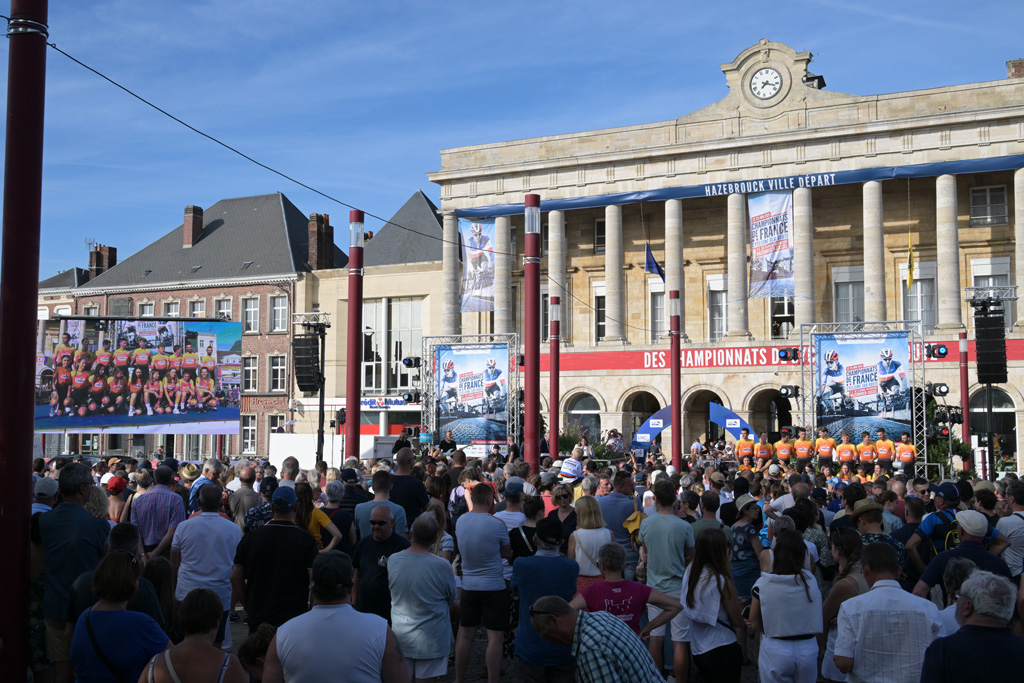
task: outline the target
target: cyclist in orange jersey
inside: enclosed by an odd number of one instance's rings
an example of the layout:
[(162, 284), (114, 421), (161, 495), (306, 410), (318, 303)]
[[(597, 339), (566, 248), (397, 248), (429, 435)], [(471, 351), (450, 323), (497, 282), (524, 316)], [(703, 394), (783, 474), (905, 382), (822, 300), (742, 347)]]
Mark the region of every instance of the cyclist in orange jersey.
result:
[(834, 468), (834, 456), (836, 445), (836, 441), (832, 438), (828, 437), (828, 431), (826, 427), (819, 427), (818, 432), (819, 436), (816, 440), (814, 449), (818, 459), (819, 472), (824, 467)]
[(895, 446), (892, 440), (888, 439), (884, 428), (878, 428), (876, 434), (876, 439), (877, 469), (881, 469), (887, 474), (891, 476), (893, 471), (893, 459), (895, 455)]
[(835, 450), (839, 463), (855, 463), (857, 453), (856, 446), (850, 442), (850, 433), (844, 430), (841, 434), (841, 442), (837, 445)]
[(874, 470), (874, 463), (877, 457), (877, 448), (874, 442), (870, 438), (870, 434), (867, 430), (861, 432), (862, 443), (857, 444), (857, 449), (859, 464), (864, 465), (868, 475), (872, 474)]
[(797, 432), (797, 438), (793, 443), (796, 460), (796, 468), (798, 473), (804, 473), (809, 465), (811, 464), (814, 452), (814, 443), (807, 439), (807, 430), (803, 427), (798, 427)]

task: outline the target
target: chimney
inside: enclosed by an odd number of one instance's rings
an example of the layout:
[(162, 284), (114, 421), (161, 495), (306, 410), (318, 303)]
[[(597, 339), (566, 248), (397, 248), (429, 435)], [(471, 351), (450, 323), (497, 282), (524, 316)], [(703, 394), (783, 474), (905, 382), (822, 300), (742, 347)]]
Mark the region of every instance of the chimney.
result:
[(307, 262), (311, 269), (318, 270), (322, 268), (323, 255), (326, 248), (325, 239), (324, 216), (315, 213), (309, 215), (308, 232), (308, 253)]
[(116, 256), (117, 252), (116, 248), (98, 244), (96, 244), (90, 252), (89, 265), (89, 280), (93, 279), (115, 265), (117, 260)]
[(323, 262), (322, 267), (329, 269), (334, 268), (334, 229), (330, 222), (329, 214), (323, 214), (324, 222), (324, 250), (322, 254)]
[(190, 205), (185, 207), (184, 222), (184, 233), (183, 248), (191, 248), (198, 240), (201, 235), (204, 223), (203, 208)]
[(1024, 58), (1011, 60), (1006, 62), (1007, 72), (1007, 79), (1020, 78), (1024, 78)]

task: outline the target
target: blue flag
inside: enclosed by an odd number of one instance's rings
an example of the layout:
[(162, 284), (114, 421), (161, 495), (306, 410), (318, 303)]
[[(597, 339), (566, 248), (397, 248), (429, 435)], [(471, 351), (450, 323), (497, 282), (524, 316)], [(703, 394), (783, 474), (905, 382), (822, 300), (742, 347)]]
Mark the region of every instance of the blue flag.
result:
[(644, 270), (648, 273), (659, 275), (664, 284), (665, 281), (665, 274), (664, 270), (657, 262), (654, 257), (648, 241), (646, 244), (646, 253)]

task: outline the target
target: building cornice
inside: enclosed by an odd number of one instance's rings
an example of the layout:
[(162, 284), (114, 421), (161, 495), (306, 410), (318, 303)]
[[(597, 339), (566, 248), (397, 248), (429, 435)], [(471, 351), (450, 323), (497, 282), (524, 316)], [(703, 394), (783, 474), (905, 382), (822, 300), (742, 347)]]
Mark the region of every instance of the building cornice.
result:
[(80, 288), (70, 292), (76, 296), (84, 296), (121, 294), (141, 292), (147, 292), (220, 288), (275, 284), (289, 284), (298, 281), (301, 276), (297, 273), (265, 276), (260, 278), (228, 279), (223, 278), (172, 283), (155, 283), (147, 286), (133, 285), (114, 287)]

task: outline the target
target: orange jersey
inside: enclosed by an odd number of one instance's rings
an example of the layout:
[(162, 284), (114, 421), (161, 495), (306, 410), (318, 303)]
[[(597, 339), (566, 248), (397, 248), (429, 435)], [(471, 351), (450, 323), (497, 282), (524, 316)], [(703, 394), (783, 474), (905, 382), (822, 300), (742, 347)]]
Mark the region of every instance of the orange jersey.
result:
[(217, 361), (216, 357), (207, 355), (202, 358), (200, 363), (201, 367), (205, 367), (209, 369), (212, 373), (215, 369), (217, 365)]
[(204, 393), (212, 394), (214, 391), (214, 381), (212, 378), (206, 379), (199, 378), (195, 383), (197, 392)]
[(179, 371), (181, 370), (182, 366), (182, 357), (179, 355), (170, 355), (170, 363), (171, 367)]
[(760, 442), (754, 445), (754, 450), (757, 458), (770, 459), (774, 454), (774, 447), (768, 443), (760, 443)]
[(147, 348), (136, 348), (132, 354), (133, 363), (140, 366), (148, 366), (153, 355), (152, 349)]
[(856, 446), (853, 444), (845, 443), (841, 443), (835, 446), (835, 451), (840, 462), (854, 462), (857, 452)]
[(54, 358), (57, 365), (61, 365), (61, 361), (64, 356), (74, 357), (76, 349), (72, 346), (58, 344), (54, 349)]
[(138, 393), (143, 390), (144, 384), (141, 379), (137, 379), (139, 380), (130, 381), (129, 388), (131, 393)]
[(100, 394), (105, 392), (107, 388), (107, 378), (95, 374), (90, 381), (92, 394)]
[(96, 363), (102, 366), (107, 366), (110, 364), (113, 354), (111, 351), (105, 350), (101, 350), (96, 353), (95, 360)]
[(108, 388), (110, 393), (114, 395), (119, 395), (123, 393), (127, 384), (125, 379), (116, 377), (110, 379), (108, 382)]
[(890, 440), (880, 440), (875, 443), (878, 459), (883, 460), (891, 460), (895, 452), (895, 448), (894, 443)]
[(156, 379), (150, 379), (146, 384), (146, 390), (153, 393), (160, 394), (162, 391), (163, 384), (162, 380)]
[(789, 461), (794, 452), (794, 444), (790, 442), (779, 441), (775, 443), (774, 448), (777, 456), (780, 460)]
[(916, 446), (913, 444), (898, 443), (895, 448), (895, 452), (897, 457), (900, 462), (907, 463), (914, 462), (917, 458)]
[(819, 458), (832, 458), (836, 447), (836, 443), (834, 439), (830, 438), (819, 438), (815, 442), (815, 450)]
[(84, 358), (87, 362), (92, 360), (92, 354), (87, 351), (79, 349), (81, 350), (76, 351), (74, 357), (74, 364), (77, 365), (79, 360)]
[(72, 384), (75, 390), (86, 388), (90, 382), (90, 374), (86, 371), (77, 371), (72, 374)]
[(752, 440), (747, 440), (739, 439), (735, 445), (735, 452), (740, 459), (745, 456), (749, 456), (753, 457), (754, 453), (755, 442)]
[(806, 440), (798, 440), (794, 442), (794, 447), (797, 459), (809, 459), (813, 456), (814, 448), (813, 442)]
[(54, 368), (53, 375), (53, 380), (54, 386), (67, 386), (71, 384), (72, 378), (72, 371), (69, 369), (62, 366), (58, 366)]
[(873, 462), (877, 455), (877, 447), (872, 441), (867, 443), (863, 443), (857, 444), (856, 449), (861, 462)]
[(186, 353), (182, 356), (181, 367), (187, 370), (196, 370), (199, 366), (199, 356), (195, 353)]
[(114, 351), (112, 355), (115, 367), (124, 367), (128, 365), (132, 357), (132, 352), (127, 349), (119, 349)]
[(193, 393), (193, 385), (191, 380), (183, 379), (178, 381), (178, 391), (184, 393)]
[(161, 372), (163, 372), (170, 367), (170, 356), (166, 354), (157, 353), (152, 356), (150, 363), (152, 368)]

